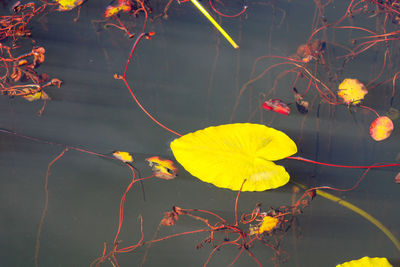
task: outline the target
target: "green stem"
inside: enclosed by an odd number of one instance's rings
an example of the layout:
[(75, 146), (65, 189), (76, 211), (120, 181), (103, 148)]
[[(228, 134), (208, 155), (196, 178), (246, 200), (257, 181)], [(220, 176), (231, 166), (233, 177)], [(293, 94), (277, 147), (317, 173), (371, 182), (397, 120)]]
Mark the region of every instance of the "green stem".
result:
[[(324, 191), (320, 190), (316, 190), (316, 194), (327, 199), (337, 203), (353, 211), (363, 217), (367, 220), (373, 224), (379, 229), (390, 239), (397, 249), (399, 252), (400, 250), (400, 243), (387, 227), (384, 226), (379, 220), (375, 218), (367, 212), (356, 206), (342, 199)], [(308, 188), (304, 185), (299, 183), (292, 180), (291, 181), (292, 183), (300, 187), (301, 188), (306, 189)]]

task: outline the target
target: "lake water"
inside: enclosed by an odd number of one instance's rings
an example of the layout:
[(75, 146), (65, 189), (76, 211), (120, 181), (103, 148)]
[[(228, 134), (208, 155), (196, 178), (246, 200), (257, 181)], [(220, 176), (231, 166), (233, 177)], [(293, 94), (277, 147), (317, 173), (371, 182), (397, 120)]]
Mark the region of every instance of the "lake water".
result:
[[(388, 139), (377, 143), (369, 135), (369, 125), (377, 117), (365, 108), (328, 105), (313, 86), (304, 98), (311, 103), (308, 115), (300, 114), (292, 103), (290, 117), (260, 109), (260, 92), (288, 103), (294, 102), (292, 88), (297, 74), (291, 73), (279, 79), (274, 92), (270, 91), (279, 75), (294, 66), (287, 65), (274, 68), (249, 86), (238, 99), (239, 92), (247, 82), (270, 66), (286, 60), (274, 58), (262, 58), (251, 73), (256, 58), (270, 55), (286, 57), (295, 55), (298, 46), (306, 43), (313, 30), (313, 19), (316, 9), (312, 1), (248, 1), (248, 10), (241, 17), (216, 19), (241, 47), (235, 50), (191, 3), (172, 3), (166, 19), (148, 20), (146, 31), (153, 31), (157, 34), (150, 40), (142, 39), (136, 49), (127, 73), (127, 80), (142, 105), (159, 121), (175, 131), (184, 134), (208, 127), (233, 122), (260, 123), (284, 132), (296, 142), (299, 156), (323, 162), (346, 165), (368, 165), (385, 162), (400, 163), (399, 119), (394, 119), (394, 131)], [(107, 155), (117, 150), (132, 152), (135, 167), (146, 177), (152, 173), (144, 159), (153, 156), (175, 159), (168, 144), (177, 137), (160, 127), (147, 117), (133, 100), (123, 82), (112, 77), (115, 73), (122, 74), (135, 37), (130, 40), (123, 32), (99, 22), (109, 1), (88, 1), (83, 4), (78, 22), (73, 23), (78, 11), (55, 12), (33, 19), (29, 25), (37, 44), (46, 48), (46, 60), (37, 70), (63, 80), (62, 88), (50, 87), (46, 91), (51, 98), (42, 116), (37, 115), (43, 101), (29, 102), (21, 98), (0, 97), (0, 140), (0, 246), (2, 266), (33, 266), (37, 233), (45, 203), (45, 178), (48, 165), (67, 145)], [(48, 182), (49, 202), (40, 237), (38, 266), (87, 266), (102, 254), (105, 241), (110, 247), (117, 231), (120, 199), (131, 180), (131, 171), (118, 161), (70, 149), (52, 167)], [(342, 262), (363, 257), (387, 257), (394, 266), (400, 266), (400, 253), (388, 237), (367, 220), (346, 208), (318, 195), (297, 219), (297, 225), (289, 230), (280, 243), (287, 261), (280, 266), (334, 266)], [(126, 199), (123, 225), (119, 237), (121, 248), (135, 244), (140, 238), (139, 214), (143, 217), (144, 240), (151, 240), (164, 214), (175, 206), (213, 211), (234, 225), (234, 206), (237, 192), (219, 188), (194, 178), (179, 165), (180, 173), (176, 179), (168, 181), (155, 178), (144, 181), (145, 201), (139, 183), (134, 184)], [(325, 66), (319, 65), (316, 75), (334, 91), (344, 78), (356, 78), (367, 85), (381, 72), (386, 46), (383, 42), (358, 55), (342, 68), (343, 59), (336, 58), (348, 53), (340, 44), (353, 47), (349, 40), (367, 35), (364, 31), (328, 28), (315, 36), (326, 41)], [(394, 182), (399, 166), (371, 170), (357, 188), (349, 192), (329, 192), (363, 209), (382, 222), (399, 239), (400, 185)], [(197, 250), (196, 245), (208, 236), (205, 232), (177, 237), (153, 244), (149, 250), (144, 266), (203, 266), (213, 248), (210, 243)], [(278, 162), (284, 166), (294, 180), (310, 187), (324, 185), (340, 188), (351, 188), (365, 170), (327, 167), (286, 159)], [(371, 84), (363, 104), (385, 116), (391, 106), (393, 82), (381, 83), (393, 78), (399, 68), (398, 39), (387, 44), (391, 51), (390, 62), (379, 79)], [(289, 183), (281, 188), (260, 192), (241, 192), (237, 214), (250, 213), (259, 201), (264, 211), (290, 204), (302, 194), (293, 195), (293, 184)], [(339, 26), (360, 26), (382, 34), (384, 14), (373, 16), (360, 13), (351, 20), (346, 18)], [(174, 226), (160, 228), (157, 237), (205, 228), (204, 223), (183, 215)], [(208, 266), (228, 266), (240, 251), (237, 247), (228, 245), (215, 252)], [(115, 255), (120, 266), (140, 266), (146, 251), (146, 245), (131, 252)], [(264, 266), (273, 266), (274, 251), (256, 240), (250, 250)], [(326, 6), (324, 16), (329, 23), (339, 20), (345, 13), (349, 3), (336, 1)], [(143, 24), (143, 13), (137, 17), (121, 16), (133, 33), (140, 34)], [(233, 14), (241, 11), (242, 1), (225, 1), (225, 7), (214, 3), (223, 12)], [(258, 266), (248, 253), (244, 252), (233, 266)], [(151, 1), (154, 17), (167, 3)], [(296, 88), (303, 93), (308, 85), (306, 78), (299, 78)], [(396, 90), (391, 107), (399, 109), (399, 94)], [(10, 3), (4, 2), (3, 15), (9, 14)], [(386, 27), (389, 32), (399, 29), (389, 21)], [(38, 138), (52, 143), (33, 141), (20, 135)], [(308, 68), (314, 73), (315, 64), (311, 62)], [(209, 10), (208, 1), (200, 1)], [(113, 266), (107, 260), (104, 266)]]

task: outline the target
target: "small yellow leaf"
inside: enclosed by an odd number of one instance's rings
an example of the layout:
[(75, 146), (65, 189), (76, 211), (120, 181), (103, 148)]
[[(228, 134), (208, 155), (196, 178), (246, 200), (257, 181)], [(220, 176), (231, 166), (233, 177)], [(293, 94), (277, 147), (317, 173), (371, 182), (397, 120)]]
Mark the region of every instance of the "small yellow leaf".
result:
[(129, 12), (131, 9), (131, 7), (129, 3), (127, 2), (122, 2), (115, 6), (111, 5), (110, 5), (107, 7), (105, 12), (104, 15), (107, 18), (118, 14), (120, 11), (125, 12)]
[(278, 223), (278, 219), (274, 217), (269, 216), (265, 216), (263, 219), (263, 220), (259, 229), (259, 234), (263, 233), (264, 232), (268, 232), (272, 230), (276, 227)]
[(82, 4), (84, 0), (55, 0), (59, 5), (59, 11), (69, 11)]
[(259, 234), (261, 234), (265, 232), (269, 232), (273, 230), (277, 225), (279, 221), (277, 218), (269, 216), (265, 216), (262, 221), (260, 225), (256, 226), (253, 226), (249, 228), (250, 232), (250, 235)]
[(152, 168), (155, 177), (157, 177), (166, 180), (170, 180), (176, 178), (176, 177), (178, 173), (178, 169), (173, 161), (166, 159), (164, 159), (158, 156), (153, 156), (155, 157), (146, 158), (146, 160)]
[(394, 128), (393, 122), (392, 121), (389, 117), (385, 116), (380, 116), (372, 122), (369, 129), (371, 137), (376, 141), (381, 141), (387, 139), (391, 134)]
[(133, 157), (127, 152), (119, 151), (115, 151), (114, 153), (113, 151), (113, 156), (118, 159), (121, 160), (121, 161), (126, 163), (127, 162), (133, 162)]
[(26, 92), (26, 94), (20, 96), (27, 100), (31, 102), (33, 101), (40, 100), (50, 100), (50, 98), (43, 90), (39, 91), (33, 92), (29, 89), (23, 89), (24, 92)]
[(338, 96), (342, 98), (344, 103), (348, 104), (348, 105), (352, 104), (353, 105), (359, 104), (364, 98), (364, 97), (368, 92), (363, 83), (356, 79), (352, 79), (348, 78), (343, 80), (343, 81), (339, 86)]

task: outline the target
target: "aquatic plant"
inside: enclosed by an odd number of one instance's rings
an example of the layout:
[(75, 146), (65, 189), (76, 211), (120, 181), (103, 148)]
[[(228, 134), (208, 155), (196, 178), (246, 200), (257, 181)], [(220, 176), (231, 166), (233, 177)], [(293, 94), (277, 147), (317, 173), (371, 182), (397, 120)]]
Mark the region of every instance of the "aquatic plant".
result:
[[(249, 91), (249, 110), (248, 121), (255, 121), (259, 113), (259, 124), (246, 123), (214, 126), (183, 135), (159, 122), (139, 101), (128, 81), (128, 68), (136, 48), (141, 40), (156, 38), (155, 32), (146, 30), (147, 22), (152, 22), (161, 17), (167, 19), (167, 12), (172, 3), (191, 2), (207, 17), (235, 48), (239, 47), (197, 0), (166, 1), (161, 14), (154, 13), (154, 2), (143, 0), (118, 0), (110, 3), (100, 14), (101, 19), (92, 21), (92, 25), (101, 25), (96, 33), (109, 28), (121, 30), (130, 38), (135, 37), (123, 73), (114, 75), (115, 79), (122, 80), (134, 100), (147, 116), (164, 129), (179, 137), (170, 144), (176, 158), (193, 176), (222, 188), (238, 190), (234, 210), (235, 221), (230, 222), (212, 210), (173, 207), (162, 219), (159, 226), (173, 226), (183, 216), (202, 222), (203, 228), (145, 241), (143, 230), (144, 219), (139, 214), (140, 236), (137, 242), (131, 245), (122, 246), (119, 237), (123, 226), (125, 205), (128, 194), (136, 182), (153, 177), (169, 180), (177, 178), (178, 168), (173, 161), (156, 156), (146, 158), (154, 174), (142, 178), (131, 153), (117, 150), (109, 153), (98, 153), (83, 148), (24, 135), (12, 130), (0, 129), (1, 133), (43, 144), (47, 144), (63, 149), (48, 163), (44, 185), (44, 205), (36, 236), (34, 263), (38, 267), (41, 236), (49, 204), (49, 180), (51, 168), (69, 151), (75, 151), (110, 160), (116, 160), (131, 171), (130, 181), (120, 199), (116, 233), (112, 240), (104, 243), (99, 257), (91, 263), (97, 266), (107, 262), (119, 267), (117, 255), (135, 251), (140, 247), (175, 237), (198, 233), (208, 234), (198, 245), (198, 249), (210, 243), (214, 245), (206, 262), (206, 266), (219, 249), (226, 246), (233, 246), (239, 250), (232, 264), (243, 254), (248, 254), (258, 266), (262, 264), (250, 249), (253, 244), (260, 243), (274, 252), (274, 261), (278, 264), (285, 261), (288, 255), (281, 247), (282, 238), (293, 224), (295, 216), (299, 215), (315, 196), (324, 197), (357, 213), (379, 228), (392, 242), (398, 251), (400, 244), (395, 235), (376, 218), (367, 212), (343, 199), (321, 189), (348, 192), (355, 190), (372, 168), (396, 167), (400, 164), (372, 164), (368, 162), (360, 166), (344, 165), (318, 161), (318, 149), (314, 160), (292, 155), (297, 152), (297, 146), (303, 147), (300, 137), (296, 144), (284, 133), (264, 125), (266, 113), (262, 108), (290, 116), (290, 105), (295, 104), (303, 119), (300, 131), (302, 135), (305, 120), (315, 115), (318, 135), (320, 107), (327, 107), (332, 114), (336, 109), (347, 108), (351, 117), (361, 108), (373, 112), (377, 117), (369, 126), (369, 133), (375, 141), (385, 140), (393, 132), (393, 122), (398, 116), (396, 105), (396, 82), (400, 75), (396, 65), (396, 46), (399, 40), (400, 8), (398, 1), (350, 1), (339, 19), (328, 22), (325, 11), (332, 1), (315, 1), (315, 12), (310, 35), (305, 37), (306, 42), (299, 40), (291, 56), (267, 55), (256, 59), (248, 81), (240, 88), (239, 82), (240, 50), (238, 52), (236, 75), (238, 92), (231, 116), (232, 123), (238, 114), (241, 98)], [(55, 11), (68, 11), (77, 7), (78, 13), (85, 0), (55, 0), (34, 2), (16, 1), (9, 9), (11, 14), (0, 16), (0, 92), (9, 98), (19, 97), (29, 101), (43, 100), (42, 114), (47, 101), (51, 99), (47, 93), (50, 86), (61, 87), (61, 81), (46, 74), (38, 72), (38, 67), (45, 62), (45, 46), (39, 46), (40, 40), (33, 39), (33, 33), (42, 29), (32, 27), (33, 18), (40, 18), (44, 34), (46, 30), (46, 15)], [(273, 162), (284, 158), (331, 167), (365, 169), (364, 174), (352, 187), (343, 189), (324, 185), (309, 188), (290, 179), (294, 183), (305, 189), (304, 194), (290, 205), (262, 210), (259, 204), (250, 212), (239, 217), (237, 208), (239, 195), (242, 191), (262, 191), (283, 186), (289, 181), (289, 175), (283, 166), (278, 165)], [(365, 85), (355, 79), (342, 79), (347, 76), (345, 67), (350, 61), (380, 45), (385, 53), (374, 52), (382, 66)], [(269, 90), (255, 95), (253, 86), (272, 70), (282, 66), (289, 67), (278, 74)], [(208, 9), (223, 17), (237, 17), (245, 13), (248, 7), (244, 1), (240, 6), (242, 10), (232, 15), (220, 11), (233, 3), (208, 0)], [(374, 89), (384, 89), (382, 85), (391, 83), (392, 87), (389, 96), (390, 100), (380, 104), (372, 101)], [(357, 16), (367, 19), (377, 18), (376, 29), (372, 30), (354, 23)], [(287, 13), (273, 3), (260, 1), (251, 3), (251, 8), (264, 5), (275, 12), (282, 11), (281, 25)], [(328, 34), (349, 31), (350, 42), (338, 43)], [(378, 259), (364, 258), (341, 266), (357, 266), (369, 264), (378, 264)], [(365, 96), (367, 104), (388, 110), (388, 116), (380, 116), (372, 107), (360, 105)], [(265, 67), (257, 74), (259, 63), (265, 60), (279, 60), (279, 62)], [(289, 74), (295, 74), (290, 86), (278, 87), (279, 80), (290, 80)], [(220, 46), (218, 34), (216, 48), (215, 67), (217, 62)], [(283, 90), (288, 90), (295, 101), (287, 100)], [(215, 238), (219, 235), (234, 236), (229, 240)], [(241, 28), (238, 35), (238, 44), (242, 42)], [(393, 182), (399, 183), (400, 179), (398, 174)], [(185, 124), (179, 123), (180, 127), (185, 131)], [(20, 125), (6, 125), (11, 129)], [(343, 25), (346, 20), (352, 20), (348, 25)], [(355, 39), (352, 32), (359, 32)], [(339, 88), (338, 93), (331, 88)], [(266, 125), (274, 125), (272, 120)], [(213, 78), (215, 68), (211, 70)], [(18, 164), (24, 164), (17, 159)]]
[(385, 116), (380, 116), (372, 122), (369, 129), (371, 137), (376, 141), (381, 141), (387, 139), (391, 134), (393, 130), (394, 126), (392, 121), (389, 117)]
[(336, 266), (337, 267), (392, 267), (392, 266), (388, 261), (386, 258), (378, 258), (380, 257), (371, 258), (366, 256), (357, 260), (353, 260), (348, 262), (345, 262)]
[(154, 157), (146, 158), (146, 159), (153, 171), (153, 175), (156, 177), (166, 180), (170, 180), (175, 178), (178, 174), (178, 168), (173, 161), (159, 157), (160, 156), (152, 156)]
[(363, 84), (359, 81), (360, 80), (347, 78), (343, 80), (343, 82), (339, 84), (338, 89), (338, 96), (344, 100), (342, 101), (348, 105), (356, 105), (360, 103), (368, 92), (364, 84)]
[(264, 191), (268, 189), (276, 188), (286, 184), (289, 180), (289, 175), (282, 166), (276, 165), (273, 161), (285, 158), (297, 152), (297, 148), (294, 142), (284, 133), (269, 127), (263, 125), (246, 123), (239, 123), (237, 124), (230, 124), (211, 127), (185, 135), (171, 142), (170, 146), (177, 161), (190, 173), (203, 181), (211, 183), (218, 187), (227, 188), (234, 190), (239, 190), (246, 178), (247, 182), (243, 186), (242, 191)]
[(55, 0), (59, 5), (59, 11), (69, 11), (83, 4), (84, 0)]
[[(235, 199), (234, 213), (235, 219), (234, 223), (230, 223), (225, 219), (216, 213), (212, 211), (200, 209), (173, 207), (171, 211), (166, 211), (154, 235), (152, 240), (145, 242), (148, 246), (142, 261), (142, 266), (146, 261), (151, 244), (173, 238), (202, 233), (208, 233), (207, 237), (195, 246), (199, 249), (210, 243), (213, 248), (204, 264), (205, 267), (209, 264), (213, 256), (225, 246), (234, 246), (240, 250), (232, 261), (230, 265), (233, 265), (241, 256), (245, 252), (253, 259), (258, 266), (263, 266), (258, 257), (250, 249), (258, 242), (273, 251), (274, 255), (271, 259), (276, 267), (287, 261), (288, 253), (282, 249), (282, 241), (295, 222), (296, 216), (302, 213), (304, 209), (308, 206), (316, 194), (311, 190), (307, 190), (300, 198), (291, 205), (278, 207), (263, 211), (261, 207), (261, 203), (257, 203), (256, 207), (249, 213), (245, 213), (238, 217), (238, 202), (241, 192), (240, 188)], [(188, 231), (157, 238), (158, 233), (161, 227), (167, 227), (174, 226), (177, 222), (183, 216), (192, 218), (203, 223), (205, 228)], [(247, 180), (243, 180), (242, 187), (246, 184)]]

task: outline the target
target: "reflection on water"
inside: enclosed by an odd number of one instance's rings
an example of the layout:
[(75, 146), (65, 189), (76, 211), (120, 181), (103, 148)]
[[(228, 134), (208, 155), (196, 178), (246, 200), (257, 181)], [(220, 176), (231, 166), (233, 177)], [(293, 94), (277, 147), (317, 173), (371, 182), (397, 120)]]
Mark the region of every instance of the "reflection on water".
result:
[[(258, 3), (250, 3), (245, 15), (232, 19), (222, 19), (222, 25), (241, 46), (235, 51), (189, 3), (180, 5), (173, 3), (167, 20), (148, 21), (147, 30), (157, 32), (153, 38), (139, 43), (128, 71), (127, 79), (139, 100), (160, 122), (183, 134), (212, 125), (229, 123), (240, 90), (249, 79), (256, 58), (267, 55), (294, 56), (299, 45), (306, 43), (313, 29), (314, 4), (300, 1), (262, 1)], [(110, 155), (113, 150), (132, 151), (136, 167), (144, 177), (152, 174), (144, 158), (157, 155), (173, 159), (169, 144), (175, 137), (151, 121), (133, 101), (122, 81), (113, 79), (114, 73), (122, 74), (133, 40), (123, 36), (123, 32), (93, 24), (91, 20), (99, 18), (108, 4), (89, 1), (83, 5), (78, 23), (74, 23), (77, 12), (53, 12), (32, 23), (32, 35), (38, 43), (46, 48), (46, 60), (39, 70), (64, 81), (61, 87), (47, 90), (52, 100), (47, 103), (43, 116), (37, 116), (41, 102), (29, 103), (21, 98), (0, 97), (0, 128), (45, 140)], [(40, 239), (39, 266), (87, 266), (103, 252), (103, 243), (111, 244), (117, 230), (119, 205), (123, 193), (131, 180), (131, 173), (122, 163), (98, 156), (71, 150), (52, 166), (49, 178), (49, 204)], [(329, 105), (322, 101), (315, 88), (306, 96), (312, 107), (306, 117), (297, 112), (292, 104), (292, 115), (286, 116), (258, 109), (259, 92), (266, 93), (275, 86), (274, 81), (281, 72), (294, 66), (275, 68), (245, 90), (238, 102), (233, 121), (262, 123), (287, 133), (298, 145), (299, 155), (323, 162), (352, 165), (368, 165), (380, 162), (395, 162), (399, 149), (398, 119), (394, 121), (395, 129), (390, 138), (381, 142), (374, 142), (367, 131), (374, 117), (369, 110)], [(3, 266), (33, 266), (35, 249), (35, 241), (45, 199), (44, 185), (47, 166), (62, 151), (64, 147), (28, 140), (2, 131), (0, 138), (1, 189), (0, 193), (1, 227), (0, 241)], [(367, 255), (384, 257), (399, 262), (399, 252), (385, 235), (365, 219), (343, 207), (317, 196), (303, 214), (297, 216), (298, 226), (288, 231), (281, 244), (281, 249), (290, 255), (284, 266), (334, 266), (338, 263)], [(147, 198), (144, 202), (139, 184), (134, 184), (126, 199), (124, 221), (119, 238), (122, 247), (133, 245), (140, 239), (139, 215), (143, 216), (145, 241), (152, 238), (164, 213), (174, 206), (211, 210), (233, 223), (236, 192), (218, 188), (200, 181), (181, 168), (177, 179), (170, 181), (150, 179), (143, 182)], [(397, 212), (399, 208), (398, 185), (393, 182), (399, 167), (370, 170), (363, 182), (352, 192), (333, 193), (369, 212), (400, 238)], [(208, 235), (200, 233), (166, 240), (152, 245), (145, 266), (201, 266), (206, 260), (213, 246), (195, 247)], [(380, 72), (385, 51), (384, 45), (378, 45), (345, 65), (335, 64), (319, 67), (317, 74), (334, 90), (344, 78), (356, 78), (367, 84)], [(294, 179), (309, 186), (326, 185), (339, 188), (351, 188), (364, 171), (325, 167), (284, 159), (281, 163)], [(264, 192), (243, 192), (239, 197), (238, 214), (249, 213), (259, 201), (265, 210), (293, 203), (292, 183), (278, 189)], [(398, 71), (396, 44), (391, 44), (393, 54), (387, 70), (373, 85), (363, 103), (383, 115), (389, 110), (392, 93), (392, 82), (381, 84)], [(318, 36), (327, 41), (326, 62), (335, 62), (335, 58), (346, 53), (345, 49), (336, 45), (364, 35), (356, 30), (337, 29)], [(292, 85), (297, 75), (291, 74), (280, 79), (275, 91), (268, 95), (293, 104)], [(175, 226), (161, 228), (157, 237), (198, 229), (204, 226), (198, 221), (182, 217)], [(225, 246), (212, 257), (209, 266), (225, 266), (230, 264), (239, 251), (235, 246)], [(133, 252), (117, 255), (120, 266), (139, 266), (146, 249), (144, 245)], [(272, 265), (273, 251), (256, 241), (251, 250), (264, 266)], [(373, 18), (359, 17), (344, 21), (342, 25), (358, 25), (379, 32), (375, 23), (382, 25), (382, 17)], [(339, 20), (347, 8), (343, 3), (332, 3), (326, 7), (324, 16), (331, 22)], [(255, 66), (252, 78), (279, 61), (266, 57)], [(257, 265), (245, 252), (236, 262), (236, 266)], [(309, 84), (300, 78), (296, 88), (304, 92)], [(234, 1), (228, 12), (240, 11), (241, 1)], [(136, 20), (138, 33), (144, 19), (140, 16)], [(396, 90), (393, 107), (399, 109)], [(8, 14), (8, 7), (1, 14)]]

